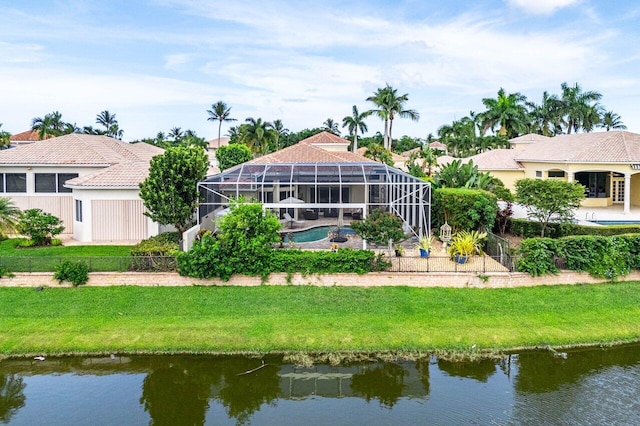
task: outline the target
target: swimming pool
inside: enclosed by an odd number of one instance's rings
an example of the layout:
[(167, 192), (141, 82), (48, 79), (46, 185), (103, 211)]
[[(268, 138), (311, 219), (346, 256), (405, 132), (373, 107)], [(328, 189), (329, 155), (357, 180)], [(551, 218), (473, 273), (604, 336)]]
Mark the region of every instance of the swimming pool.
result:
[(590, 223), (595, 223), (601, 225), (609, 226), (614, 225), (640, 225), (640, 221), (624, 221), (604, 220), (591, 220)]
[[(290, 242), (288, 236), (289, 232), (293, 233), (293, 242), (298, 243), (312, 242), (321, 240), (327, 238), (330, 230), (336, 226), (320, 226), (300, 231), (294, 231), (285, 232), (285, 243)], [(340, 227), (340, 232), (341, 236), (355, 235), (355, 231), (347, 226), (343, 226), (345, 227)]]

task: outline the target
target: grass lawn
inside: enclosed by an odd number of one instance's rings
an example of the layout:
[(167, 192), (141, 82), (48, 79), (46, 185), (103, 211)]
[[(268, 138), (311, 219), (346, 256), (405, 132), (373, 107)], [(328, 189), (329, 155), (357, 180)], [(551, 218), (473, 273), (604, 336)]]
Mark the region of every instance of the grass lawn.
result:
[(474, 344), (480, 349), (505, 349), (543, 345), (555, 346), (635, 341), (640, 338), (640, 282), (594, 285), (557, 286), (495, 290), (397, 287), (373, 288), (266, 286), (246, 288), (230, 287), (118, 287), (53, 288), (38, 292), (31, 288), (0, 288), (0, 355), (118, 352), (171, 352), (312, 351), (467, 350)]
[(82, 246), (78, 245), (68, 246), (55, 246), (28, 248), (17, 248), (16, 246), (23, 239), (8, 239), (0, 243), (0, 264), (13, 272), (31, 272), (54, 271), (56, 265), (65, 259), (74, 260), (82, 260), (90, 265), (90, 271), (123, 271), (128, 269), (131, 246), (123, 245), (92, 245)]

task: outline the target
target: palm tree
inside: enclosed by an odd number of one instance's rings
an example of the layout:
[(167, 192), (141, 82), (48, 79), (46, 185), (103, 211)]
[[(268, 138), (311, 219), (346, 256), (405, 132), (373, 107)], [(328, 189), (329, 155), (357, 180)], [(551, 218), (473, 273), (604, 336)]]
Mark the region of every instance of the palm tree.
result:
[(601, 128), (605, 128), (607, 132), (611, 129), (620, 129), (622, 130), (627, 129), (627, 126), (623, 124), (620, 115), (612, 111), (607, 111), (602, 115), (602, 119), (600, 125)]
[(531, 132), (540, 134), (549, 137), (553, 136), (562, 132), (563, 117), (561, 109), (561, 103), (557, 95), (549, 95), (547, 91), (544, 90), (541, 104), (540, 105), (530, 102), (526, 103), (530, 110), (531, 123), (530, 130)]
[(275, 132), (270, 128), (271, 124), (262, 120), (261, 118), (255, 119), (250, 117), (245, 120), (246, 124), (241, 127), (241, 131), (240, 142), (246, 144), (254, 153), (264, 155), (268, 153), (270, 143), (274, 141), (275, 137)]
[(10, 133), (3, 130), (1, 130), (2, 124), (1, 122), (0, 125), (0, 149), (8, 148), (10, 145), (10, 141), (11, 135)]
[(218, 101), (218, 102), (212, 105), (212, 109), (206, 111), (210, 116), (206, 119), (209, 121), (219, 121), (218, 144), (218, 149), (220, 145), (221, 131), (221, 126), (223, 122), (227, 122), (238, 121), (234, 118), (231, 118), (230, 115), (231, 107), (228, 107), (226, 103), (222, 101)]
[(281, 136), (287, 137), (289, 133), (289, 129), (286, 128), (285, 129), (281, 119), (277, 119), (270, 123), (270, 128), (273, 130), (274, 134), (275, 149), (277, 150), (280, 149), (279, 143)]
[(184, 136), (184, 132), (182, 131), (180, 127), (175, 127), (169, 130), (168, 137), (172, 138), (175, 142), (179, 142)]
[(481, 101), (487, 110), (480, 114), (480, 119), (482, 123), (484, 130), (490, 129), (494, 131), (496, 126), (500, 125), (498, 135), (510, 138), (515, 137), (527, 131), (528, 119), (528, 114), (525, 105), (526, 97), (519, 93), (506, 94), (503, 88), (499, 88), (497, 99), (489, 98), (485, 98)]
[(352, 116), (345, 116), (342, 121), (342, 127), (348, 127), (349, 134), (353, 137), (353, 146), (352, 151), (356, 152), (358, 148), (358, 131), (362, 132), (364, 135), (368, 130), (366, 123), (365, 124), (364, 119), (370, 115), (368, 111), (362, 112), (364, 113), (359, 113), (356, 105), (353, 105), (352, 110)]
[(17, 232), (22, 213), (18, 207), (17, 208), (10, 198), (0, 197), (0, 232), (5, 234)]
[(560, 100), (561, 104), (561, 109), (566, 125), (567, 134), (571, 134), (572, 130), (576, 133), (580, 128), (584, 129), (585, 119), (588, 125), (593, 123), (593, 113), (592, 109), (596, 106), (591, 104), (600, 100), (602, 96), (599, 92), (591, 91), (584, 92), (577, 82), (574, 86), (570, 86), (565, 82), (561, 84), (562, 95)]
[(336, 135), (340, 135), (339, 124), (336, 122), (331, 118), (327, 118), (325, 122), (323, 124), (323, 130), (330, 132)]
[[(124, 132), (119, 126), (118, 122), (116, 118), (116, 114), (112, 114), (107, 110), (105, 110), (96, 115), (96, 123), (101, 125), (105, 127), (105, 130), (98, 130), (96, 134), (103, 134), (110, 137), (121, 139)], [(85, 132), (92, 129), (85, 127)]]
[(365, 157), (378, 162), (384, 163), (390, 166), (393, 166), (393, 159), (390, 151), (381, 145), (376, 143), (371, 143), (373, 144), (368, 145), (366, 150), (364, 154)]
[(402, 118), (409, 118), (414, 121), (419, 121), (419, 113), (414, 110), (409, 110), (405, 109), (405, 104), (408, 100), (408, 94), (400, 95), (397, 94), (397, 89), (392, 88), (388, 83), (384, 88), (380, 88), (371, 96), (366, 100), (374, 103), (379, 108), (368, 111), (368, 113), (376, 115), (385, 122), (385, 149), (391, 150), (392, 132), (393, 121), (396, 115)]

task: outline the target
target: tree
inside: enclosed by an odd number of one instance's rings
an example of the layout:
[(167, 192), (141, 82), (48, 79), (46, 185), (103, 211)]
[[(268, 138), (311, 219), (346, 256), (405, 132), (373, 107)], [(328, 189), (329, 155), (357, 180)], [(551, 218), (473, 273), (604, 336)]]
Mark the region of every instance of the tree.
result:
[(539, 134), (549, 137), (562, 133), (563, 114), (562, 116), (561, 103), (557, 95), (550, 95), (544, 90), (541, 104), (527, 103), (527, 105), (530, 109), (529, 115), (531, 119), (530, 126), (530, 131)]
[(565, 82), (561, 84), (562, 92), (560, 102), (560, 108), (564, 118), (567, 134), (571, 134), (572, 130), (577, 133), (580, 128), (584, 128), (585, 119), (588, 125), (589, 121), (593, 121), (593, 110), (597, 107), (591, 103), (596, 102), (600, 100), (602, 96), (600, 93), (593, 91), (584, 92), (577, 82), (571, 87)]
[(605, 128), (607, 132), (611, 129), (620, 129), (622, 130), (627, 129), (627, 126), (623, 124), (621, 117), (616, 113), (612, 111), (607, 111), (602, 115), (602, 119), (600, 125), (601, 128)]
[[(108, 110), (104, 110), (96, 116), (96, 123), (101, 125), (105, 127), (105, 130), (101, 130), (99, 134), (103, 134), (114, 138), (121, 139), (123, 135), (124, 131), (119, 128), (118, 122), (116, 118), (116, 114), (111, 114)], [(89, 126), (89, 128), (85, 127), (85, 129), (91, 129)]]
[(362, 112), (364, 113), (359, 113), (357, 106), (353, 104), (352, 111), (352, 116), (345, 116), (342, 121), (342, 128), (347, 127), (350, 135), (353, 136), (353, 144), (352, 151), (356, 152), (358, 148), (358, 131), (364, 134), (368, 131), (367, 125), (363, 120), (370, 115), (368, 111)]
[(26, 398), (24, 392), (26, 385), (23, 378), (19, 375), (15, 374), (4, 373), (0, 375), (0, 423), (5, 424), (10, 422), (12, 416), (18, 412), (20, 408), (24, 407)]
[(406, 163), (409, 173), (414, 176), (419, 177), (432, 176), (434, 168), (438, 165), (437, 156), (435, 152), (427, 144), (418, 151), (412, 153)]
[(505, 89), (499, 88), (497, 99), (489, 98), (482, 99), (482, 103), (486, 107), (486, 111), (480, 114), (480, 119), (484, 130), (490, 129), (494, 131), (496, 126), (499, 126), (498, 135), (512, 138), (517, 136), (522, 133), (526, 133), (529, 121), (527, 110), (525, 106), (526, 97), (519, 93), (506, 94)]
[(327, 131), (336, 135), (340, 135), (339, 124), (336, 122), (331, 118), (327, 118), (323, 124), (323, 130)]
[(389, 150), (391, 149), (392, 137), (392, 129), (393, 121), (396, 115), (402, 118), (409, 118), (414, 121), (419, 121), (419, 113), (414, 110), (405, 109), (405, 104), (408, 100), (408, 94), (400, 95), (397, 94), (397, 89), (395, 89), (388, 84), (383, 88), (378, 88), (376, 92), (365, 100), (373, 103), (377, 108), (368, 111), (368, 114), (377, 116), (384, 121), (384, 147)]
[(397, 216), (389, 212), (384, 211), (380, 209), (374, 209), (371, 214), (361, 221), (355, 221), (351, 223), (351, 226), (358, 235), (363, 239), (378, 245), (384, 245), (388, 244), (390, 240), (395, 243), (403, 239), (405, 235), (402, 226), (402, 220)]
[(10, 147), (11, 139), (10, 141), (11, 135), (11, 134), (1, 129), (2, 125), (2, 123), (0, 123), (0, 149), (4, 149)]
[(65, 134), (73, 133), (76, 130), (75, 125), (71, 125), (62, 121), (62, 116), (60, 112), (54, 111), (43, 118), (37, 117), (32, 120), (32, 130), (38, 131), (39, 139), (46, 139), (52, 136), (55, 137)]
[(228, 107), (227, 104), (222, 101), (219, 101), (211, 105), (212, 110), (207, 110), (208, 115), (209, 113), (208, 121), (219, 121), (218, 142), (218, 149), (219, 147), (220, 140), (221, 134), (221, 126), (223, 122), (227, 122), (238, 121), (234, 118), (231, 118), (230, 115), (231, 107)]
[(181, 235), (191, 226), (195, 210), (199, 201), (199, 192), (196, 184), (205, 178), (208, 167), (208, 159), (203, 149), (195, 146), (179, 146), (169, 148), (161, 155), (156, 156), (152, 159), (149, 171), (149, 175), (140, 185), (140, 196), (143, 200), (146, 210), (145, 215), (161, 224), (172, 224)]
[(20, 227), (23, 234), (28, 235), (36, 246), (43, 246), (50, 245), (53, 238), (63, 232), (65, 228), (59, 218), (49, 213), (44, 212), (40, 209), (29, 209), (24, 212), (20, 222)]
[(20, 221), (22, 214), (19, 208), (15, 206), (14, 202), (10, 198), (4, 197), (0, 197), (0, 233), (6, 234), (16, 232), (19, 228)]
[(246, 145), (240, 144), (231, 144), (226, 146), (222, 146), (216, 150), (216, 157), (220, 171), (223, 171), (227, 169), (250, 160), (252, 159), (252, 154), (250, 149)]
[(394, 165), (392, 156), (390, 151), (386, 149), (381, 145), (375, 143), (368, 146), (364, 154), (365, 157), (378, 162), (386, 164), (390, 166)]
[(550, 221), (570, 222), (574, 219), (573, 210), (579, 207), (581, 202), (584, 198), (584, 186), (576, 182), (568, 182), (549, 179), (550, 180), (534, 179), (521, 179), (516, 182), (516, 201), (524, 205), (528, 212), (528, 216), (541, 224), (541, 237), (544, 237), (545, 230)]
[(253, 153), (264, 155), (269, 152), (269, 146), (275, 141), (275, 133), (269, 122), (264, 121), (260, 118), (256, 119), (250, 117), (245, 120), (247, 122), (239, 128), (241, 133), (240, 136), (239, 141), (249, 147)]
[[(280, 150), (280, 140), (282, 137), (287, 138), (289, 134), (289, 129), (286, 128), (285, 129), (281, 119), (277, 119), (270, 123), (270, 128), (273, 130), (275, 146), (275, 150)], [(285, 142), (286, 144), (286, 139)]]
[(413, 138), (404, 134), (400, 139), (393, 142), (392, 145), (392, 151), (400, 154), (407, 151), (423, 146), (423, 142), (418, 138)]

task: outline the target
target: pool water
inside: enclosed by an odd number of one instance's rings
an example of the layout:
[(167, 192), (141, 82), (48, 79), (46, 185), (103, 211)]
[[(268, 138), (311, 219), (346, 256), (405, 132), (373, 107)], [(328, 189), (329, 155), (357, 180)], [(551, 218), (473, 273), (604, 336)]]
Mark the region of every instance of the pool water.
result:
[(601, 225), (609, 226), (614, 225), (640, 225), (640, 221), (625, 221), (605, 220), (593, 220), (589, 222), (595, 223)]
[[(312, 242), (322, 240), (328, 237), (328, 234), (331, 229), (336, 227), (334, 226), (321, 226), (295, 232), (291, 232), (293, 235), (293, 242), (298, 243)], [(340, 235), (342, 236), (355, 235), (355, 231), (349, 227), (340, 227)], [(290, 242), (288, 235), (289, 235), (289, 231), (285, 235), (285, 242)]]

